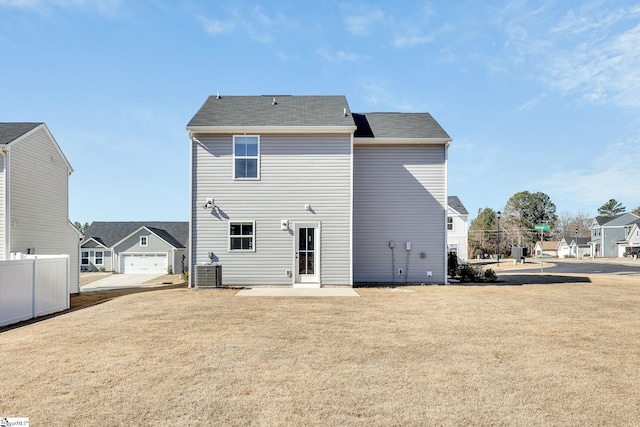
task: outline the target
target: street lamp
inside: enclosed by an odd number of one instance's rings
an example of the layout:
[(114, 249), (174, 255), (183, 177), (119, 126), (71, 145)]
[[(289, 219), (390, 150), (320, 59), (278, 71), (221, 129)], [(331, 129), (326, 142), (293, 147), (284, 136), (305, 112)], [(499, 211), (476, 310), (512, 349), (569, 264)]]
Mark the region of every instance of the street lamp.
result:
[(575, 257), (577, 260), (578, 256), (578, 228), (576, 228), (575, 231), (576, 238), (575, 242), (576, 246), (575, 251)]
[(499, 267), (500, 257), (500, 252), (499, 254), (500, 248), (500, 223), (501, 213), (499, 210), (497, 213), (497, 252), (496, 250), (497, 256), (497, 264)]

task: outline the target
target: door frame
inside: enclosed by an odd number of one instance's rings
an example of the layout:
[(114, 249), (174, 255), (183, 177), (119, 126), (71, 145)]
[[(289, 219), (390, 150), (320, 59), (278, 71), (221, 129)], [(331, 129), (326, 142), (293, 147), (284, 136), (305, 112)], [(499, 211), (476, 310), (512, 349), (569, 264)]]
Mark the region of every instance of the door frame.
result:
[[(293, 252), (292, 257), (293, 261), (292, 278), (294, 288), (317, 288), (321, 287), (321, 221), (304, 221), (302, 222), (295, 222), (293, 229), (294, 233), (293, 244)], [(298, 274), (299, 269), (299, 259), (298, 255), (299, 241), (299, 228), (314, 228), (314, 276), (302, 277)]]

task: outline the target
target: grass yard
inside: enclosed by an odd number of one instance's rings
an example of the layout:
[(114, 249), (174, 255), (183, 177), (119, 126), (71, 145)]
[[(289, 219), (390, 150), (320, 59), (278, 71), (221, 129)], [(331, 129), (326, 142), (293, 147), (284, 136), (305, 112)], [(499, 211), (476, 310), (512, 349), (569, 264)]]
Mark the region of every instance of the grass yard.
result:
[(237, 298), (233, 290), (194, 291), (181, 287), (132, 293), (0, 333), (0, 416), (30, 417), (31, 425), (262, 425), (266, 426), (317, 425), (405, 426), (410, 425), (639, 425), (640, 416), (640, 279), (627, 276), (590, 276), (590, 280), (548, 279), (544, 285), (500, 286), (439, 286), (357, 289), (362, 298)]

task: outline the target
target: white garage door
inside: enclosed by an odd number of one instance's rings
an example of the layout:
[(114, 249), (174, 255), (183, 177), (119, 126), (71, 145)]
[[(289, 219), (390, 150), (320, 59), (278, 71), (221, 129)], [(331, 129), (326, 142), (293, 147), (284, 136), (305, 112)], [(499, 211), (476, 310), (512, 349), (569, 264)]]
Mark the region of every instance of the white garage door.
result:
[(121, 262), (121, 273), (167, 273), (167, 254), (128, 254), (126, 255), (122, 255)]

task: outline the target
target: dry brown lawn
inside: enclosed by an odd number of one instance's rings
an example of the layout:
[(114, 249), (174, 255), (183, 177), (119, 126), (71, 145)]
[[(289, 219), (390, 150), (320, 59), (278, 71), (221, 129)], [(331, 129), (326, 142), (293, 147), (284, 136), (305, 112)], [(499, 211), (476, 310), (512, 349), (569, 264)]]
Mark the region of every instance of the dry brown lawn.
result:
[[(498, 286), (439, 286), (357, 289), (362, 298), (268, 298), (234, 297), (234, 290), (195, 291), (181, 288), (149, 290), (88, 302), (84, 308), (0, 332), (0, 416), (30, 417), (31, 425), (362, 425), (563, 425), (638, 425), (640, 418), (640, 278), (625, 276), (592, 276), (590, 281), (545, 276), (544, 285)], [(537, 281), (534, 274), (520, 283)]]

